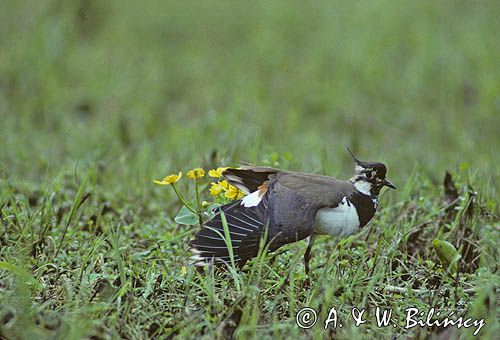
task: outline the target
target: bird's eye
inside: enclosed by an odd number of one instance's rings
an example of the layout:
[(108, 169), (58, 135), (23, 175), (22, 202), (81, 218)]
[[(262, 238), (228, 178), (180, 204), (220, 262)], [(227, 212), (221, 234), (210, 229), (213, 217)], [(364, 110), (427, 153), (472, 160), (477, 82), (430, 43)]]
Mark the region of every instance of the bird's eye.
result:
[(367, 179), (371, 179), (372, 177), (372, 173), (370, 172), (368, 173), (365, 174), (365, 175)]

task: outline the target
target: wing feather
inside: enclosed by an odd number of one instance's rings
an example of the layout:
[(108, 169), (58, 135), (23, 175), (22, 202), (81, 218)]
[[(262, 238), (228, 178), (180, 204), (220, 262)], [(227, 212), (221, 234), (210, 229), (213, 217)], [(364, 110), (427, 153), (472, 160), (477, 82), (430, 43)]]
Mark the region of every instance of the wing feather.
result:
[(261, 237), (263, 233), (266, 222), (267, 199), (263, 201), (259, 206), (249, 207), (245, 207), (240, 204), (231, 203), (221, 207), (218, 213), (209, 221), (205, 225), (205, 227), (196, 233), (194, 239), (189, 242), (190, 251), (194, 254), (192, 258), (195, 262), (195, 265), (204, 265), (211, 262), (222, 263), (226, 262), (229, 258), (229, 253), (224, 235), (224, 228), (221, 214), (224, 214), (230, 234), (230, 240), (233, 250), (234, 260), (237, 262), (248, 259), (257, 255)]

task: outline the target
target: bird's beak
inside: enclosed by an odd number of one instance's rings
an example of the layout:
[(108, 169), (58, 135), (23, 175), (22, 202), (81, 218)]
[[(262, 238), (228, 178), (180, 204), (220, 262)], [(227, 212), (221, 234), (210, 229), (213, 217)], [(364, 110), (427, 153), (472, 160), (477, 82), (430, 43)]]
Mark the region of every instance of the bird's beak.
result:
[(397, 189), (395, 185), (387, 179), (384, 179), (383, 184), (383, 185), (393, 189)]

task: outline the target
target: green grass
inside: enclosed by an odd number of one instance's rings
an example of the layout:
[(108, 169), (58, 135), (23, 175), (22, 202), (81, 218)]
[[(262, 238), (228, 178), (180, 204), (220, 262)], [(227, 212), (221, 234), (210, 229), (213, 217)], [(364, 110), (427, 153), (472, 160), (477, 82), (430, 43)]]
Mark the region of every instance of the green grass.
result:
[[(493, 339), (500, 329), (498, 300), (500, 137), (499, 5), (497, 1), (344, 2), (340, 1), (256, 1), (250, 2), (152, 1), (148, 2), (79, 0), (75, 1), (12, 1), (2, 5), (0, 23), (0, 338), (135, 338), (176, 336), (183, 337), (300, 337), (381, 338), (398, 337), (425, 338), (432, 334), (446, 335), (442, 328), (405, 328), (401, 321), (395, 327), (377, 328), (373, 321), (376, 306), (391, 309), (400, 320), (408, 307), (431, 308), (486, 319), (480, 336)], [(389, 177), (400, 189), (384, 192), (375, 219), (361, 232), (343, 241), (320, 237), (313, 250), (312, 277), (308, 286), (302, 262), (305, 242), (295, 243), (247, 264), (243, 271), (208, 270), (200, 273), (189, 265), (186, 243), (198, 228), (175, 224), (174, 218), (181, 205), (171, 190), (153, 185), (152, 179), (198, 166), (234, 165), (243, 161), (348, 178), (353, 168), (344, 145), (349, 145), (361, 158), (386, 162)], [(445, 239), (462, 251), (471, 246), (457, 277), (447, 274), (431, 244), (435, 238)], [(446, 170), (452, 171), (461, 196), (456, 210), (446, 214), (442, 182)], [(319, 310), (320, 323), (305, 332), (295, 325), (296, 312), (305, 305)], [(357, 328), (347, 319), (351, 307), (366, 308), (369, 321)], [(345, 327), (325, 330), (321, 324), (335, 305)], [(178, 187), (194, 203), (194, 186), (184, 177)], [(475, 192), (473, 208), (466, 210), (470, 190)], [(473, 331), (461, 329), (452, 332), (467, 338)], [(201, 199), (210, 199), (206, 189)]]

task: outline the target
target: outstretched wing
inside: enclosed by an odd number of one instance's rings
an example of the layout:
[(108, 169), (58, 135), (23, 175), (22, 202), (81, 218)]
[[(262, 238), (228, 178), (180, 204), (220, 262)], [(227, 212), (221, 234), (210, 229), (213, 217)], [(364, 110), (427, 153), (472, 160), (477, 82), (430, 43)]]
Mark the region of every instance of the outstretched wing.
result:
[[(197, 232), (194, 239), (189, 242), (189, 250), (193, 253), (192, 260), (194, 260), (196, 265), (203, 265), (212, 262), (229, 262), (230, 256), (226, 242), (231, 242), (235, 262), (243, 261), (256, 256), (258, 253), (260, 240), (265, 230), (266, 222), (267, 198), (264, 198), (258, 206), (246, 207), (242, 205), (240, 200), (222, 206), (217, 214), (211, 220), (206, 223), (204, 228)], [(229, 232), (230, 236), (230, 240), (225, 240), (224, 226), (222, 220), (222, 214), (224, 214)]]

